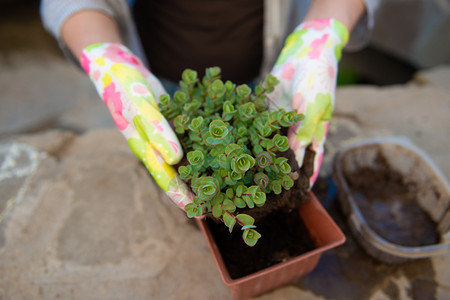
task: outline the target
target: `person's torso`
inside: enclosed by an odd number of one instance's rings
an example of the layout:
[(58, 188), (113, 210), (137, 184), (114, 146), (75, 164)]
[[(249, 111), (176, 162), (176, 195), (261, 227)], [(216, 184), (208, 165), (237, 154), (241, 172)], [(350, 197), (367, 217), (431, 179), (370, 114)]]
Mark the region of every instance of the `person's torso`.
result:
[(167, 0), (163, 1), (151, 0), (137, 0), (134, 7), (133, 12), (140, 37), (152, 72), (161, 77), (176, 82), (180, 80), (182, 71), (188, 67), (199, 72), (199, 76), (203, 75), (205, 68), (215, 66), (222, 67), (222, 79), (242, 83), (248, 82), (258, 76), (261, 64), (263, 51), (263, 0), (192, 0), (188, 1), (178, 0)]

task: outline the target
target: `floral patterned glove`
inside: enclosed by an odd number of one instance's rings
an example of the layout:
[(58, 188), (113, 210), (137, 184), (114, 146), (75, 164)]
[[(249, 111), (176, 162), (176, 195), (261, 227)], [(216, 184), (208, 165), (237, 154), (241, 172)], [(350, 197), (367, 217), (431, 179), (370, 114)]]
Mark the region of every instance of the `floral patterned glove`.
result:
[(128, 49), (122, 45), (105, 43), (92, 45), (84, 49), (81, 55), (81, 64), (83, 68), (90, 77), (100, 95), (108, 108), (115, 123), (127, 140), (130, 148), (135, 155), (140, 158), (157, 183), (177, 205), (183, 208), (186, 204), (190, 203), (192, 198), (189, 190), (179, 178), (174, 169), (170, 166), (180, 161), (183, 155), (182, 149), (176, 136), (169, 124), (159, 111), (156, 99), (165, 92), (159, 80), (147, 70), (139, 59)]
[(287, 110), (296, 109), (300, 113), (305, 115), (305, 119), (296, 126), (290, 128), (288, 135), (290, 147), (295, 152), (296, 158), (301, 167), (305, 151), (310, 145), (315, 152), (314, 173), (310, 179), (310, 188), (318, 176), (323, 154), (323, 149), (328, 129), (328, 125), (332, 115), (335, 97), (336, 82), (338, 63), (342, 50), (348, 39), (348, 30), (344, 25), (333, 19), (320, 19), (302, 23), (288, 37), (277, 61), (271, 72), (281, 81), (270, 96), (272, 107), (283, 108)]

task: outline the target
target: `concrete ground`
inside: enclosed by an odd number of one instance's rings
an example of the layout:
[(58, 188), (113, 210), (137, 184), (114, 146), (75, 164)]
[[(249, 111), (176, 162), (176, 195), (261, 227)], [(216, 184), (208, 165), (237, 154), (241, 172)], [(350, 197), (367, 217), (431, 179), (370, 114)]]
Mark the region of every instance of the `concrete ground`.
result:
[[(87, 77), (65, 61), (53, 40), (43, 31), (36, 13), (37, 5), (30, 2), (30, 8), (0, 10), (0, 148), (0, 299), (231, 299), (228, 290), (223, 284), (201, 231), (179, 211), (157, 187), (137, 158), (132, 155), (120, 133), (115, 129), (107, 112)], [(348, 238), (345, 244), (324, 254), (318, 265), (312, 272), (293, 283), (257, 298), (261, 300), (293, 299), (450, 299), (450, 254), (399, 265), (387, 265), (368, 256), (354, 239), (333, 195), (324, 196), (331, 184), (327, 179), (331, 172), (330, 163), (334, 152), (347, 144), (367, 137), (404, 136), (426, 152), (446, 176), (450, 178), (449, 142), (450, 80), (450, 65), (419, 72), (411, 79), (399, 65), (394, 68), (409, 82), (386, 86), (364, 85), (342, 87), (337, 90), (337, 104), (327, 142), (327, 155), (324, 160), (322, 177), (315, 186), (319, 199)], [(385, 72), (393, 75), (388, 64)]]

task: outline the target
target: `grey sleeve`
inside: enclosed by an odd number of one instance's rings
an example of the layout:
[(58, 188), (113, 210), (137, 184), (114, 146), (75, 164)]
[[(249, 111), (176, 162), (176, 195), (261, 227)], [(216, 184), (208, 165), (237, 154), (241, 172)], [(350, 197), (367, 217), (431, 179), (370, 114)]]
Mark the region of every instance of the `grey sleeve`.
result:
[(65, 56), (72, 62), (78, 65), (78, 60), (74, 57), (61, 37), (61, 27), (65, 20), (73, 14), (82, 10), (97, 10), (102, 12), (114, 19), (118, 25), (120, 33), (125, 45), (128, 47), (145, 62), (146, 61), (142, 54), (143, 53), (136, 31), (127, 2), (124, 0), (79, 0), (75, 1), (71, 0), (41, 0), (40, 13), (43, 24), (46, 30), (50, 32), (56, 39)]
[(381, 0), (364, 0), (366, 11), (362, 18), (358, 22), (355, 26), (350, 35), (349, 41), (344, 50), (352, 51), (356, 51), (361, 49), (366, 46), (369, 42), (373, 29), (375, 25), (375, 15), (378, 8), (380, 4)]
[(108, 1), (82, 0), (73, 1), (69, 0), (42, 0), (40, 8), (41, 19), (46, 30), (50, 32), (55, 38), (60, 39), (60, 29), (65, 20), (73, 14), (77, 12), (85, 9), (102, 11), (109, 16), (114, 17), (115, 15), (113, 8)]

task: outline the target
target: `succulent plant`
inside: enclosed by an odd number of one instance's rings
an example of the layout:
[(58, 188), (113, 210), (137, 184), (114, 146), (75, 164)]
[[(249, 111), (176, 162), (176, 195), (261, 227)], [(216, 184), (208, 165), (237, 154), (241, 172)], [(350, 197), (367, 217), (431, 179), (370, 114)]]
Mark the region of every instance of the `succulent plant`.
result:
[(171, 98), (168, 94), (161, 95), (159, 106), (162, 113), (173, 125), (186, 153), (187, 164), (179, 167), (178, 171), (182, 179), (189, 182), (195, 195), (192, 203), (185, 207), (188, 217), (196, 217), (207, 214), (223, 221), (231, 233), (237, 223), (243, 231), (242, 237), (246, 244), (253, 247), (261, 236), (256, 230), (254, 218), (247, 214), (238, 213), (239, 209), (259, 207), (265, 205), (267, 193), (280, 194), (283, 189), (288, 190), (295, 184), (290, 176), (291, 170), (288, 160), (278, 154), (289, 149), (287, 137), (281, 134), (282, 128), (292, 126), (304, 117), (295, 111), (286, 112), (282, 109), (269, 111), (265, 96), (273, 91), (278, 79), (270, 74), (253, 90), (247, 85), (237, 85), (229, 81), (223, 82), (220, 78), (220, 67), (206, 68), (205, 76), (200, 80), (195, 71), (187, 69), (183, 72), (179, 90)]

